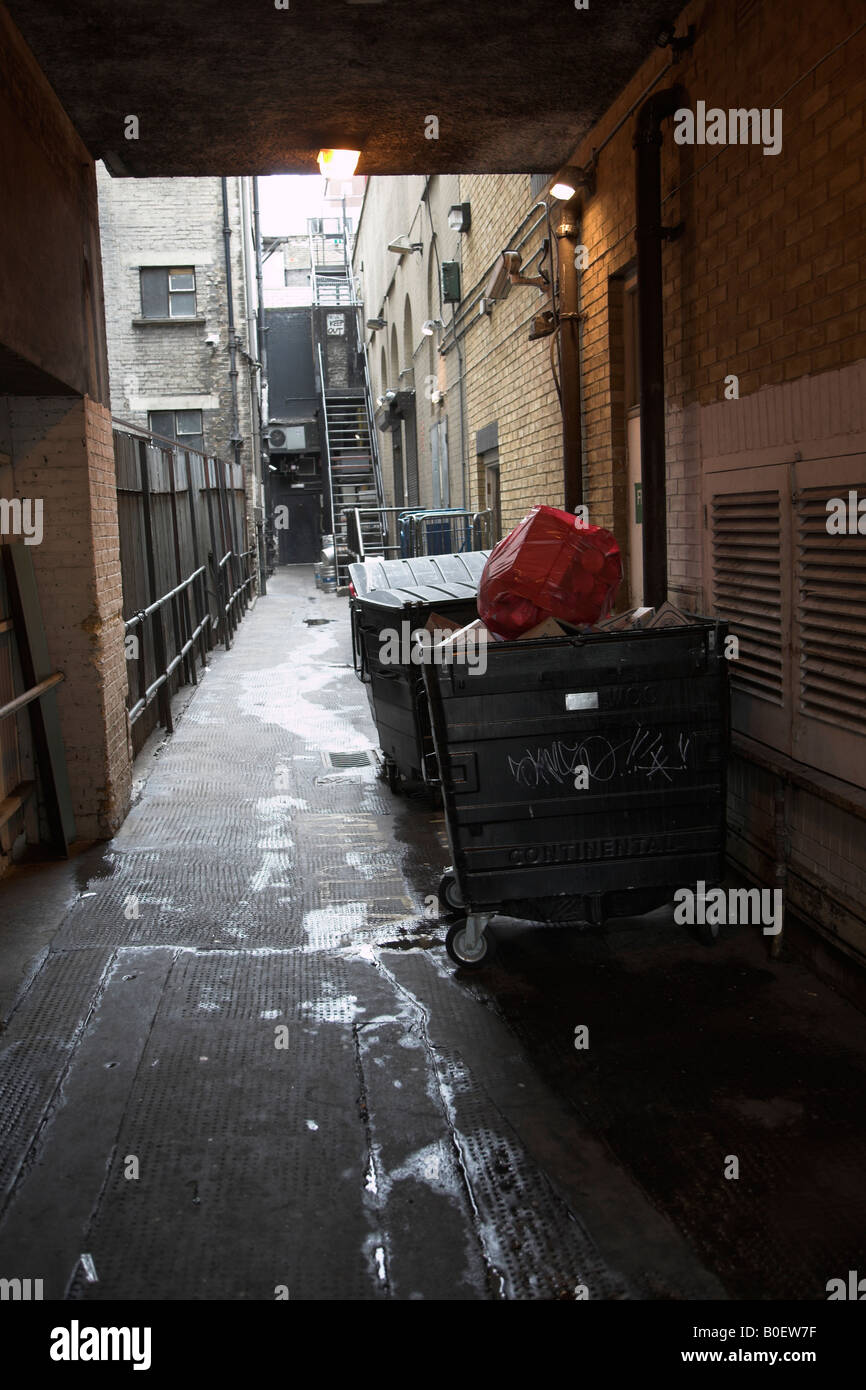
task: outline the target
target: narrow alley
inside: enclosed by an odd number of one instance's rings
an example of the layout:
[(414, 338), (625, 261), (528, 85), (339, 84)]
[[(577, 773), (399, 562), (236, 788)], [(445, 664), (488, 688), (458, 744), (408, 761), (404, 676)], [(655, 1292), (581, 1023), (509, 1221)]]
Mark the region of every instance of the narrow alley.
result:
[[(731, 927), (713, 950), (693, 940), (668, 908), (600, 932), (495, 920), (498, 961), (478, 976), (456, 969), (447, 957), (435, 889), (448, 858), (442, 814), (431, 799), (393, 795), (377, 774), (375, 729), (352, 665), (346, 602), (315, 589), (310, 567), (280, 568), (238, 631), (231, 652), (217, 652), (169, 738), (158, 730), (138, 760), (134, 807), (113, 840), (64, 866), (14, 869), (5, 882), (6, 958), (16, 969), (2, 996), (2, 1245), (6, 1267), (44, 1278), (46, 1299), (101, 1300), (824, 1299), (827, 1280), (857, 1267), (866, 1228), (864, 1083), (866, 1044), (858, 1011), (789, 955), (771, 961), (759, 931)], [(724, 1176), (730, 1155), (739, 1158), (738, 1181)], [(589, 1047), (575, 1048), (578, 1027), (589, 1028)]]

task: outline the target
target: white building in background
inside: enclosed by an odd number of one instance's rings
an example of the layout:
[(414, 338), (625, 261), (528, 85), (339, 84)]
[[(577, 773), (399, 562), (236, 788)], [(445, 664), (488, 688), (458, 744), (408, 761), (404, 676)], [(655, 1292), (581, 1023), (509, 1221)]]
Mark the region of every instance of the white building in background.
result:
[[(245, 178), (116, 179), (99, 163), (97, 173), (112, 415), (149, 431), (243, 465), (251, 524), (261, 520), (261, 436), (262, 406), (255, 245), (253, 180)], [(230, 232), (227, 249), (224, 228), (227, 221)]]

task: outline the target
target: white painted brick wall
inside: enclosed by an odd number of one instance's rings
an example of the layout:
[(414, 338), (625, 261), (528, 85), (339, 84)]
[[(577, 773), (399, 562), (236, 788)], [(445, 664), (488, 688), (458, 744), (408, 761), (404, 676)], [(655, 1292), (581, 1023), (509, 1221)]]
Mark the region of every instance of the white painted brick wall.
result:
[[(159, 398), (195, 397), (201, 398), (206, 449), (228, 460), (232, 455), (228, 328), (221, 186), (220, 178), (112, 179), (100, 163), (97, 169), (112, 414), (146, 427), (148, 406), (156, 410)], [(195, 266), (197, 311), (206, 322), (142, 325), (133, 322), (141, 317), (139, 266), (158, 265)], [(250, 352), (250, 337), (247, 324), (239, 179), (228, 179), (235, 328), (243, 350)], [(247, 362), (238, 354), (239, 423), (244, 442), (242, 456), (247, 465), (253, 455)], [(213, 351), (204, 340), (217, 333), (220, 343)]]

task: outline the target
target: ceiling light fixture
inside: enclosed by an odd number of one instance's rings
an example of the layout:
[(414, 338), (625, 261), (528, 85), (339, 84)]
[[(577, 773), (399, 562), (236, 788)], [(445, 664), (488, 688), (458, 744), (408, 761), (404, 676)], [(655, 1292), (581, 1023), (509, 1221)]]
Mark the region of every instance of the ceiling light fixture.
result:
[(332, 180), (349, 180), (354, 176), (360, 155), (360, 151), (341, 149), (321, 149), (316, 157), (322, 176)]

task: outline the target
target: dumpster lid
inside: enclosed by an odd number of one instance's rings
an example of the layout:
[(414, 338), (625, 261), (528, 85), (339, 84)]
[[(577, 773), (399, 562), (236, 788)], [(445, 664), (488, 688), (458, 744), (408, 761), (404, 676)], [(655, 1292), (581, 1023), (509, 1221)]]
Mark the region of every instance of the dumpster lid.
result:
[(388, 560), (374, 559), (349, 565), (349, 575), (358, 600), (373, 603), (378, 606), (404, 607), (416, 603), (434, 604), (439, 601), (476, 598), (484, 565), (490, 552), (485, 550), (461, 553)]

